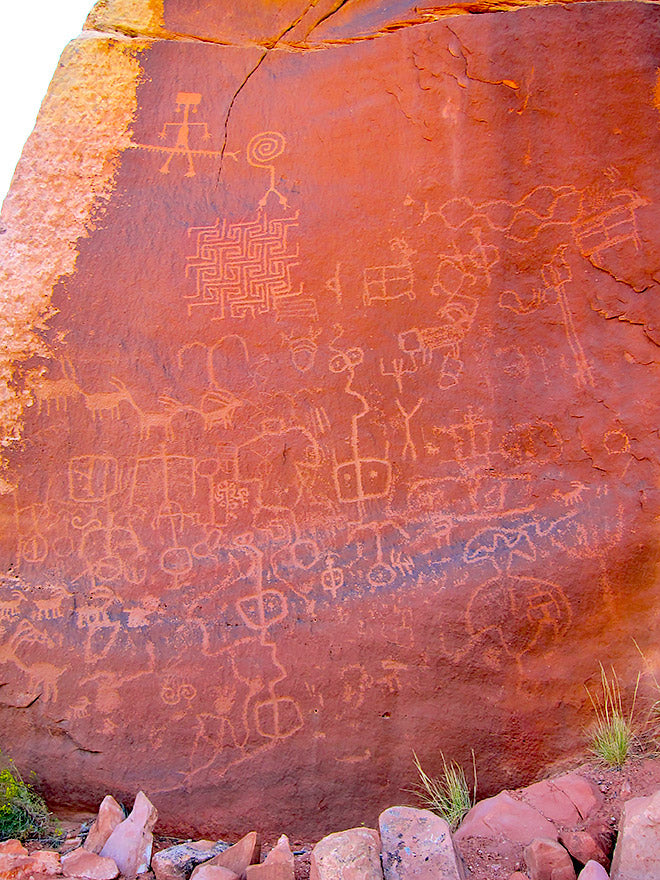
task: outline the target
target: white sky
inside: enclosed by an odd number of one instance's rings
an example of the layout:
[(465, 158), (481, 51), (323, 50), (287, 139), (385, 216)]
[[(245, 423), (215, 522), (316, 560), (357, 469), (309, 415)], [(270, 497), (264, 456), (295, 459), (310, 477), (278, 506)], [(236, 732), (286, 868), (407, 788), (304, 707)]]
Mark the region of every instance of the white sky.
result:
[(2, 115), (0, 123), (0, 202), (4, 199), (24, 144), (33, 128), (39, 108), (65, 45), (80, 33), (84, 22), (95, 0), (0, 0), (0, 98), (2, 106)]

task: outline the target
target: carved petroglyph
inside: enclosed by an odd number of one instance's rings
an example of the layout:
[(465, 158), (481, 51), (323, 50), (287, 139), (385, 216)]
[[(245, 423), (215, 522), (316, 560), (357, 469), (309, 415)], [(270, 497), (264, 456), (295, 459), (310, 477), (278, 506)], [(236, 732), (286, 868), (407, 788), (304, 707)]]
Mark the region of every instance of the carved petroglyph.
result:
[(400, 257), (399, 262), (391, 265), (379, 265), (364, 269), (363, 284), (363, 300), (366, 306), (378, 301), (387, 302), (405, 297), (410, 300), (415, 300), (413, 268), (410, 257), (416, 252), (408, 246), (404, 239), (394, 238), (389, 244), (394, 255)]
[(51, 407), (54, 403), (56, 413), (60, 408), (67, 409), (70, 401), (76, 400), (83, 393), (77, 382), (74, 368), (69, 360), (63, 358), (60, 362), (63, 375), (60, 379), (51, 378), (45, 375), (46, 367), (28, 371), (26, 375), (26, 384), (37, 403), (38, 414), (42, 412), (44, 406), (49, 417), (51, 413)]
[(410, 411), (406, 411), (398, 398), (396, 398), (395, 403), (404, 421), (404, 426), (405, 442), (403, 448), (402, 455), (404, 459), (409, 455), (413, 460), (417, 460), (417, 451), (411, 435), (410, 422), (421, 406), (424, 398), (420, 398), (415, 405)]
[[(197, 114), (202, 100), (201, 93), (185, 92), (178, 92), (175, 103), (175, 115), (180, 115), (180, 118), (165, 123), (157, 137), (164, 142), (160, 145), (130, 142), (130, 147), (136, 149), (164, 154), (168, 157), (158, 170), (163, 174), (169, 174), (171, 162), (176, 159), (183, 159), (186, 168), (185, 177), (192, 177), (196, 175), (194, 159), (203, 157), (219, 159), (223, 156), (223, 151), (204, 148), (202, 144), (212, 142), (207, 123), (191, 121), (191, 114)], [(237, 154), (225, 150), (224, 155), (230, 155), (237, 161)]]
[(125, 402), (132, 406), (132, 399), (128, 390), (124, 382), (115, 377), (111, 377), (109, 381), (116, 391), (104, 391), (87, 393), (83, 391), (83, 395), (86, 406), (92, 414), (94, 420), (101, 419), (105, 413), (109, 413), (112, 419), (120, 419), (120, 403)]
[(575, 373), (578, 383), (583, 386), (593, 387), (594, 382), (590, 366), (580, 342), (566, 292), (566, 286), (572, 279), (571, 269), (565, 258), (566, 245), (562, 245), (556, 251), (549, 262), (542, 266), (542, 280), (545, 286), (542, 291), (534, 289), (532, 299), (525, 302), (513, 291), (504, 291), (500, 296), (499, 303), (501, 308), (510, 310), (519, 315), (525, 315), (536, 310), (543, 304), (558, 305), (561, 311), (563, 324), (569, 346), (575, 362)]
[(356, 368), (363, 362), (364, 352), (359, 348), (352, 348), (344, 351), (332, 345), (331, 350), (335, 353), (329, 364), (330, 371), (338, 374), (346, 373), (345, 393), (357, 401), (359, 409), (351, 415), (350, 443), (351, 457), (340, 461), (333, 451), (333, 477), (338, 499), (341, 503), (355, 504), (360, 518), (364, 517), (366, 501), (388, 497), (392, 483), (392, 467), (388, 456), (389, 444), (385, 442), (384, 457), (365, 457), (360, 454), (359, 443), (359, 430), (360, 422), (370, 411), (370, 407), (365, 397), (353, 388)]
[(192, 227), (189, 232), (196, 244), (196, 253), (187, 260), (186, 277), (194, 275), (196, 282), (195, 294), (186, 294), (189, 313), (196, 307), (212, 308), (214, 319), (252, 317), (274, 311), (281, 317), (294, 315), (316, 317), (315, 300), (303, 296), (301, 289), (294, 292), (289, 271), (299, 262), (298, 248), (289, 244), (289, 230), (297, 226), (298, 213), (288, 217), (270, 218), (264, 209), (255, 220), (242, 223), (231, 224), (224, 220), (211, 227)]
[(266, 131), (253, 136), (247, 147), (247, 159), (252, 166), (269, 170), (270, 180), (269, 187), (259, 203), (259, 207), (264, 208), (270, 194), (274, 194), (285, 209), (288, 205), (286, 198), (275, 188), (275, 166), (271, 163), (284, 152), (286, 141), (284, 137), (279, 131)]
[(543, 646), (546, 651), (560, 641), (569, 631), (572, 619), (571, 606), (562, 588), (554, 583), (530, 577), (510, 577), (503, 580), (489, 581), (478, 588), (470, 598), (466, 613), (466, 630), (473, 640), (482, 641), (485, 657), (492, 667), (498, 668), (506, 658), (511, 658), (520, 666), (525, 655)]
[[(536, 187), (517, 201), (451, 199), (410, 226), (384, 224), (369, 240), (372, 250), (350, 249), (338, 235), (335, 250), (305, 253), (312, 224), (278, 169), (287, 146), (284, 134), (267, 130), (247, 139), (236, 171), (247, 174), (252, 205), (214, 193), (226, 214), (186, 216), (187, 234), (178, 231), (180, 288), (164, 294), (177, 325), (136, 368), (122, 353), (106, 361), (64, 360), (23, 374), (35, 400), (30, 416), (38, 429), (77, 415), (82, 431), (67, 445), (60, 473), (16, 490), (16, 561), (22, 577), (36, 579), (46, 566), (61, 577), (40, 591), (10, 584), (0, 598), (0, 628), (8, 646), (0, 658), (31, 693), (69, 706), (71, 720), (117, 734), (123, 724), (120, 708), (149, 680), (165, 721), (148, 734), (153, 748), (164, 748), (192, 729), (182, 787), (219, 775), (302, 730), (314, 710), (340, 702), (346, 713), (360, 707), (372, 688), (397, 695), (416, 673), (410, 658), (419, 638), (408, 595), (425, 584), (440, 616), (449, 608), (437, 655), (449, 664), (471, 653), (490, 668), (521, 667), (526, 658), (554, 651), (573, 620), (568, 588), (533, 576), (553, 553), (585, 561), (618, 535), (606, 499), (577, 477), (575, 435), (559, 403), (551, 421), (519, 400), (573, 374), (581, 388), (593, 387), (593, 368), (582, 327), (593, 317), (575, 301), (583, 258), (604, 262), (620, 249), (640, 246), (635, 217), (641, 198), (628, 192), (611, 207), (574, 186)], [(292, 647), (303, 623), (329, 615), (386, 648), (363, 665), (342, 658), (338, 701), (313, 680), (300, 690), (290, 682)], [(132, 145), (158, 152), (161, 173), (197, 175), (215, 151), (201, 147), (210, 130), (194, 116), (203, 106), (199, 93), (181, 92), (176, 120), (165, 123), (162, 146)], [(75, 647), (92, 669), (81, 697), (48, 657), (61, 629), (68, 662)], [(589, 440), (602, 456), (629, 453), (632, 440), (615, 413)], [(555, 324), (558, 338), (533, 347), (517, 334), (524, 321)], [(380, 596), (387, 607), (383, 622), (355, 614), (353, 602)], [(368, 749), (338, 754), (337, 761), (357, 764), (370, 755)], [(534, 475), (550, 461), (554, 478), (540, 487)], [(41, 633), (14, 632), (27, 616)], [(132, 667), (115, 672), (117, 658), (128, 656)], [(611, 533), (598, 520), (600, 501)], [(34, 653), (34, 671), (27, 667), (28, 646)]]
[(213, 226), (191, 227), (187, 232), (195, 241), (195, 254), (187, 259), (186, 277), (195, 277), (195, 293), (186, 293), (189, 315), (194, 307), (210, 307), (214, 319), (254, 317), (274, 312), (278, 320), (297, 318), (317, 319), (317, 308), (314, 298), (304, 296), (302, 286), (294, 290), (290, 271), (299, 263), (299, 249), (290, 242), (291, 232), (298, 224), (298, 211), (289, 216), (276, 216), (266, 211), (269, 195), (276, 196), (281, 207), (287, 209), (287, 201), (275, 186), (275, 169), (272, 161), (284, 152), (286, 141), (282, 133), (270, 131), (256, 134), (248, 144), (247, 157), (251, 166), (268, 170), (271, 184), (260, 201), (255, 218), (245, 222), (233, 223), (218, 218)]

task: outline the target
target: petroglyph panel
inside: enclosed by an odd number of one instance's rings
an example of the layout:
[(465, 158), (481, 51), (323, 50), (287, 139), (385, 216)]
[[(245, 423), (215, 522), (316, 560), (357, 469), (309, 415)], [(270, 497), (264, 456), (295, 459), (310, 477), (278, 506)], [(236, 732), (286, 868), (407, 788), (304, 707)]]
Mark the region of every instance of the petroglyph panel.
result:
[[(8, 750), (35, 769), (55, 797), (69, 797), (52, 773), (64, 755), (86, 792), (129, 797), (139, 785), (150, 794), (166, 827), (192, 833), (240, 833), (250, 823), (304, 837), (370, 820), (413, 782), (412, 753), (465, 760), (475, 747), (482, 791), (522, 781), (576, 748), (586, 712), (583, 683), (598, 667), (593, 645), (604, 645), (623, 678), (636, 664), (631, 636), (650, 644), (657, 637), (658, 285), (658, 111), (651, 101), (659, 9), (634, 2), (456, 17), (333, 45), (309, 31), (309, 52), (298, 24), (271, 50), (157, 38), (141, 51), (137, 104), (102, 220), (79, 241), (75, 270), (53, 288), (38, 355), (12, 363), (13, 389), (25, 402), (22, 441), (6, 446), (1, 495), (0, 712)], [(190, 17), (185, 0), (165, 0), (159, 35)], [(532, 746), (520, 756), (496, 732), (522, 730)]]

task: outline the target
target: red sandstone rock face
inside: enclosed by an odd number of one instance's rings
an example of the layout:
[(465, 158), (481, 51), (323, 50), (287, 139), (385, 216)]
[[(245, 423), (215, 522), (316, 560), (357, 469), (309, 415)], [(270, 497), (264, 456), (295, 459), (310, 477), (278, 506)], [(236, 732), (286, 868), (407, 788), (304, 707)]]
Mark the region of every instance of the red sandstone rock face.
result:
[(440, 750), (462, 761), (477, 751), (481, 793), (519, 782), (579, 745), (585, 702), (583, 683), (602, 660), (635, 670), (631, 634), (655, 663), (657, 464), (658, 243), (658, 8), (642, 2), (553, 5), (476, 16), (416, 3), (319, 4), (304, 15), (306, 3), (111, 3), (98, 10), (89, 26), (147, 37), (89, 35), (69, 51), (3, 209), (3, 298), (19, 316), (2, 339), (0, 381), (14, 376), (0, 405), (7, 437), (0, 509), (4, 579), (0, 601), (3, 747), (36, 772), (54, 800), (147, 791), (166, 827), (231, 834), (256, 824), (264, 831), (312, 835), (374, 819), (412, 783), (412, 747), (432, 773)]

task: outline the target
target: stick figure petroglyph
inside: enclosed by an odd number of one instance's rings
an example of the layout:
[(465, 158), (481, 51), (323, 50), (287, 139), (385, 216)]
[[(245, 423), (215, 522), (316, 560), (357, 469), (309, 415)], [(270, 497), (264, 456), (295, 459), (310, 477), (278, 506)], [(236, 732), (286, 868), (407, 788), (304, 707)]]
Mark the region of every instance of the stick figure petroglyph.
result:
[(253, 136), (248, 144), (247, 151), (247, 159), (252, 166), (269, 170), (270, 180), (269, 187), (259, 202), (259, 207), (262, 208), (266, 205), (268, 198), (271, 193), (277, 196), (279, 202), (285, 209), (288, 205), (286, 198), (275, 188), (275, 166), (271, 163), (283, 153), (286, 143), (284, 135), (276, 131), (264, 131)]

